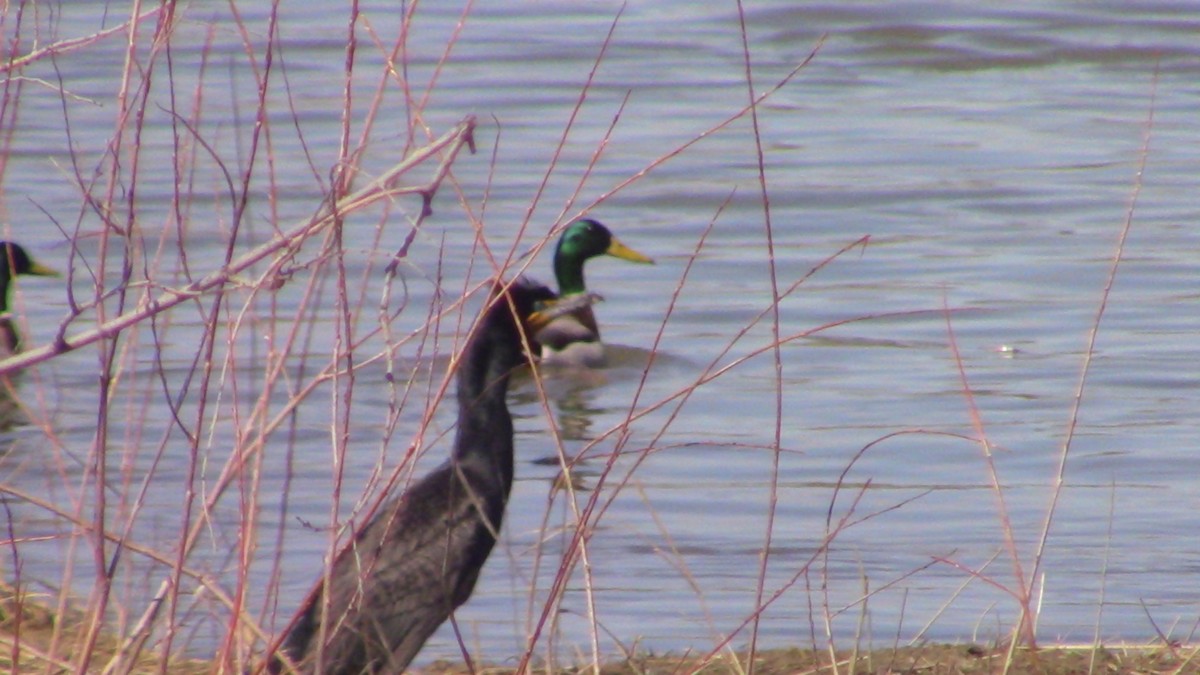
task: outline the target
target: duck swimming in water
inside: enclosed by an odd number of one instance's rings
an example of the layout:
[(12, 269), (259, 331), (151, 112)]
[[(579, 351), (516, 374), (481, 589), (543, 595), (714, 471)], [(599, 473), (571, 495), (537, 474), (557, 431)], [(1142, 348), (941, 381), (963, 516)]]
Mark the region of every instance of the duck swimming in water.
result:
[[(588, 218), (575, 221), (565, 229), (556, 246), (554, 257), (554, 269), (560, 297), (566, 298), (587, 293), (584, 275), (584, 264), (591, 258), (607, 255), (638, 263), (653, 264), (654, 260), (622, 244), (600, 221)], [(541, 360), (544, 364), (598, 367), (605, 365), (605, 354), (599, 328), (591, 304), (585, 304), (578, 310), (558, 317), (537, 333), (536, 338), (541, 346)]]
[(17, 276), (25, 275), (42, 276), (59, 276), (58, 272), (33, 260), (24, 248), (15, 242), (0, 241), (0, 358), (17, 353), (20, 349), (20, 336), (12, 319), (9, 315), (9, 304), (11, 300), (11, 285)]

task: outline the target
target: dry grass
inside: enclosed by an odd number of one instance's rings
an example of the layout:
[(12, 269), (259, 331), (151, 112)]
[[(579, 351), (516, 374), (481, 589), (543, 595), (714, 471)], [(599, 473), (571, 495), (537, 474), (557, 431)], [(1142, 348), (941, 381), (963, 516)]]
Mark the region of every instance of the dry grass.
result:
[[(63, 655), (75, 654), (87, 641), (89, 622), (84, 612), (71, 608), (58, 615), (52, 607), (55, 595), (16, 589), (0, 579), (0, 669), (10, 672), (68, 673), (78, 671), (78, 665), (70, 663)], [(165, 663), (151, 654), (145, 654), (130, 665), (130, 673), (155, 673), (165, 671), (184, 675), (212, 672), (212, 662), (202, 660), (174, 658)], [(94, 650), (95, 657), (106, 661), (117, 654), (121, 641), (115, 636), (104, 633), (97, 638)]]
[[(746, 651), (728, 652), (707, 656), (636, 653), (626, 659), (606, 662), (600, 666), (599, 675), (663, 675), (685, 673), (704, 675), (744, 675), (749, 671), (765, 675), (796, 675), (805, 673), (837, 675), (911, 673), (935, 675), (1021, 673), (1064, 675), (1083, 673), (1200, 673), (1200, 648), (1171, 645), (1064, 645), (1012, 651), (992, 645), (929, 645), (883, 648), (859, 652), (839, 651), (833, 658), (827, 650), (797, 648), (756, 650), (752, 669)], [(54, 596), (17, 590), (0, 582), (0, 668), (13, 672), (75, 673), (77, 667), (50, 654), (70, 654), (87, 639), (87, 622), (84, 614), (70, 608), (61, 619), (49, 605)], [(169, 672), (187, 675), (219, 671), (216, 662), (199, 659), (172, 659), (165, 663), (149, 653), (128, 666), (129, 674)], [(437, 661), (418, 670), (431, 675), (507, 675), (523, 672), (510, 665)], [(113, 636), (102, 634), (94, 649), (95, 656), (106, 661), (116, 655), (121, 643)], [(534, 663), (533, 671), (561, 675), (596, 671), (589, 665), (549, 669)]]
[[(1124, 646), (1095, 650), (1091, 647), (1050, 647), (1035, 651), (1019, 649), (1008, 666), (1006, 651), (973, 645), (927, 645), (891, 649), (879, 649), (859, 654), (839, 653), (834, 664), (823, 650), (785, 649), (761, 650), (755, 654), (753, 672), (763, 675), (849, 675), (920, 674), (935, 675), (1021, 673), (1038, 673), (1042, 675), (1072, 675), (1089, 672), (1089, 664), (1095, 661), (1097, 673), (1200, 673), (1200, 666), (1192, 665), (1195, 649), (1184, 652), (1153, 646)], [(601, 675), (664, 675), (684, 673), (704, 675), (743, 675), (751, 671), (745, 651), (707, 661), (681, 656), (639, 656), (625, 661), (605, 663), (600, 670)], [(509, 675), (518, 671), (504, 666), (483, 666), (473, 671), (460, 664), (438, 662), (422, 671), (442, 675), (465, 675), (469, 673), (492, 675)], [(561, 674), (591, 672), (590, 668), (552, 670)]]
[[(327, 554), (333, 554), (382, 499), (401, 487), (428, 443), (424, 433), (451, 377), (422, 392), (394, 385), (378, 446), (411, 449), (378, 462), (350, 513), (338, 510), (356, 376), (367, 363), (386, 363), (390, 383), (399, 346), (435, 353), (438, 322), (456, 320), (460, 300), (406, 308), (395, 274), (439, 195), (439, 207), (473, 228), (477, 269), (454, 283), (468, 296), (482, 276), (515, 274), (522, 265), (517, 243), (496, 245), (485, 236), (481, 205), (465, 195), (452, 170), (461, 150), (474, 149), (474, 117), (435, 131), (422, 120), (430, 92), (412, 91), (401, 61), (377, 74), (377, 96), (363, 105), (346, 94), (336, 159), (309, 167), (324, 201), (312, 204), (312, 218), (290, 223), (275, 218), (276, 199), (290, 184), (273, 173), (288, 140), (289, 125), (270, 122), (280, 109), (266, 94), (280, 80), (273, 10), (265, 25), (229, 22), (245, 39), (246, 61), (233, 64), (260, 78), (262, 97), (236, 131), (242, 147), (225, 155), (196, 84), (194, 110), (181, 89), (176, 110), (176, 223), (144, 230), (129, 186), (138, 185), (141, 121), (157, 105), (137, 84), (142, 73), (168, 80), (174, 66), (153, 56), (176, 37), (174, 3), (125, 21), (141, 28), (145, 55), (130, 47), (108, 154), (88, 166), (82, 152), (71, 169), (86, 213), (104, 217), (98, 228), (85, 219), (62, 227), (74, 270), (95, 270), (93, 279), (68, 279), (75, 290), (93, 282), (91, 295), (74, 296), (57, 340), (0, 363), (0, 375), (56, 358), (69, 349), (96, 349), (101, 390), (113, 405), (95, 410), (96, 438), (93, 447), (67, 447), (48, 420), (43, 424), (48, 446), (90, 468), (84, 485), (71, 493), (74, 504), (57, 503), (18, 484), (0, 486), (0, 496), (19, 499), (68, 524), (64, 548), (94, 553), (97, 570), (65, 562), (59, 592), (40, 594), (0, 587), (0, 669), (64, 673), (107, 665), (114, 673), (239, 671), (279, 639), (292, 606), (280, 597), (279, 559), (264, 561), (260, 542), (274, 540), (282, 557), (290, 515), (286, 505), (263, 521), (263, 449), (294, 454), (298, 409), (312, 397), (326, 402), (334, 468), (328, 520), (313, 526), (328, 534)], [(582, 206), (575, 203), (610, 139), (602, 138), (559, 218), (563, 222), (594, 207), (738, 120), (753, 124), (770, 286), (764, 305), (685, 386), (661, 400), (643, 400), (641, 387), (632, 392), (627, 417), (595, 440), (608, 453), (589, 493), (569, 494), (565, 545), (551, 557), (540, 550), (529, 594), (529, 648), (504, 667), (436, 663), (428, 672), (531, 672), (554, 639), (556, 617), (568, 584), (584, 589), (593, 641), (571, 669), (615, 673), (791, 673), (1194, 672), (1194, 650), (1175, 647), (1036, 647), (1039, 569), (1057, 504), (1049, 504), (1035, 552), (1021, 554), (1009, 519), (1003, 486), (965, 369), (959, 383), (976, 427), (959, 439), (977, 445), (992, 481), (1007, 573), (991, 575), (950, 558), (934, 561), (1004, 590), (1020, 614), (1004, 648), (934, 645), (848, 651), (863, 635), (835, 635), (830, 601), (813, 592), (812, 624), (796, 628), (821, 649), (758, 650), (758, 623), (772, 603), (820, 576), (828, 546), (850, 527), (908, 503), (860, 513), (861, 490), (845, 479), (855, 463), (888, 435), (859, 450), (836, 483), (824, 531), (813, 536), (814, 553), (783, 586), (768, 584), (769, 554), (759, 557), (755, 605), (721, 639), (693, 656), (634, 655), (620, 663), (605, 662), (594, 604), (588, 545), (610, 506), (636, 484), (635, 473), (647, 457), (671, 444), (672, 427), (691, 394), (763, 353), (780, 365), (782, 347), (858, 318), (786, 335), (781, 329), (779, 305), (835, 258), (864, 250), (869, 237), (852, 238), (798, 279), (781, 279), (773, 265), (772, 212), (757, 118), (760, 104), (792, 81), (820, 48), (766, 88), (752, 81), (749, 41), (744, 43), (747, 95), (701, 132)], [(192, 456), (176, 530), (149, 544), (132, 536), (148, 508), (139, 482), (160, 478), (123, 473), (140, 452)], [(152, 332), (170, 329), (171, 315), (193, 310), (202, 322), (203, 352), (179, 380), (134, 377), (171, 346)], [(360, 162), (379, 142), (371, 136), (386, 91), (403, 90), (408, 123), (399, 165), (372, 173)], [(404, 240), (390, 265), (372, 259), (358, 279), (347, 272), (343, 227), (372, 227), (355, 219), (374, 220), (375, 244)], [(196, 570), (193, 551), (225, 512), (237, 522), (226, 570)], [(199, 612), (223, 630), (212, 661), (178, 660), (187, 646), (177, 627)], [(114, 35), (112, 30), (56, 42), (3, 64), (3, 73), (86, 50)], [(195, 222), (218, 222), (226, 257), (209, 269), (185, 269), (189, 236), (212, 237)], [(775, 465), (762, 550), (771, 551), (783, 418), (783, 379), (776, 379), (773, 401), (779, 410), (772, 439)], [(271, 346), (253, 391), (235, 390), (224, 378), (262, 355), (237, 352), (243, 344)], [(706, 253), (704, 233), (682, 271), (652, 352), (656, 356), (694, 263)], [(270, 233), (253, 232), (245, 216), (250, 194), (267, 194)], [(667, 418), (642, 448), (627, 447), (629, 427), (655, 413)], [(318, 357), (308, 356), (317, 323), (331, 316), (336, 347)], [(1131, 206), (1094, 322), (1093, 342), (1134, 215)], [(403, 312), (428, 313), (420, 332), (392, 335), (389, 322)], [(362, 46), (403, 59), (405, 43), (356, 33)], [(146, 597), (121, 595), (117, 579), (149, 569)], [(136, 425), (155, 405), (171, 411), (175, 425), (165, 432)], [(205, 172), (220, 176), (213, 214), (202, 212), (212, 184), (192, 188), (189, 180)], [(427, 407), (420, 429), (396, 429), (404, 405)], [(1056, 486), (1062, 484), (1078, 404), (1068, 425)], [(387, 279), (377, 308), (362, 289), (379, 276)], [(767, 344), (746, 347), (742, 338), (765, 325), (772, 334)], [(90, 583), (96, 590), (77, 606), (65, 600), (70, 590)], [(348, 41), (344, 81), (362, 78)], [(9, 531), (7, 552), (17, 562), (24, 534)], [(280, 309), (275, 292), (294, 290), (297, 309)], [(532, 237), (534, 253), (553, 241), (555, 231)], [(209, 432), (233, 420), (233, 438), (214, 438)], [(348, 30), (369, 32), (370, 22), (351, 16)], [(577, 113), (590, 95), (590, 75), (579, 94)], [(1075, 402), (1082, 400), (1088, 372), (1084, 363)], [(733, 195), (712, 214), (712, 225), (723, 217)], [(520, 241), (535, 207), (538, 192), (516, 237)], [(560, 153), (566, 144), (574, 117), (561, 132)], [(744, 651), (730, 652), (733, 639), (749, 642)], [(563, 470), (571, 461), (558, 438)], [(263, 590), (260, 568), (273, 563)], [(559, 160), (556, 153), (546, 170), (547, 183)], [(688, 579), (702, 597), (704, 579)], [(450, 59), (456, 37), (451, 37), (442, 59)], [(876, 590), (896, 580), (872, 580)], [(0, 121), (14, 118), (0, 106)]]
[[(755, 651), (753, 672), (763, 675), (832, 674), (844, 675), (894, 673), (946, 674), (1039, 673), (1046, 675), (1084, 673), (1200, 673), (1200, 649), (1150, 645), (1078, 646), (1049, 646), (1037, 650), (1019, 649), (1010, 657), (1007, 649), (981, 645), (930, 645), (884, 648), (861, 652), (838, 652), (834, 663), (826, 650), (790, 648)], [(88, 628), (85, 614), (71, 609), (59, 618), (49, 605), (54, 597), (25, 591), (19, 593), (11, 586), (0, 583), (0, 668), (12, 672), (74, 673), (77, 667), (51, 654), (69, 654), (86, 641)], [(637, 653), (627, 659), (601, 664), (600, 675), (662, 675), (684, 673), (707, 675), (743, 675), (751, 670), (746, 651), (703, 658), (697, 656)], [(148, 653), (129, 665), (127, 672), (137, 674), (167, 672), (187, 675), (218, 671), (216, 662), (198, 659), (172, 659), (165, 663)], [(507, 675), (520, 672), (516, 667), (490, 664), (438, 661), (418, 670), (431, 675)], [(114, 636), (101, 634), (93, 650), (95, 657), (106, 661), (115, 656), (121, 644)], [(534, 663), (535, 672), (564, 674), (594, 671), (590, 665), (548, 670)]]

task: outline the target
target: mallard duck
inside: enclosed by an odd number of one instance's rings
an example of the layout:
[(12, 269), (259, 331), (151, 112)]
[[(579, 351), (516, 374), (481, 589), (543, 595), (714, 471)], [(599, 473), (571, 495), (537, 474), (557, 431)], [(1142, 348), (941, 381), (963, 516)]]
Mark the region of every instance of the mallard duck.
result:
[[(585, 293), (584, 264), (591, 258), (603, 255), (608, 255), (634, 262), (653, 264), (652, 259), (624, 245), (600, 222), (591, 218), (574, 221), (566, 228), (558, 241), (554, 256), (554, 269), (560, 297), (564, 298)], [(541, 359), (543, 363), (595, 367), (604, 366), (605, 356), (599, 328), (590, 304), (586, 304), (581, 309), (557, 318), (536, 334), (536, 338), (541, 346)]]
[[(500, 529), (513, 477), (513, 425), (506, 401), (509, 374), (528, 360), (522, 340), (563, 312), (591, 302), (587, 297), (559, 302), (548, 288), (520, 279), (504, 291), (498, 286), (461, 354), (457, 377), (458, 425), (449, 461), (411, 486), (405, 493), (381, 506), (375, 516), (335, 558), (326, 592), (321, 581), (309, 596), (282, 648), (301, 673), (350, 674), (403, 671), (433, 632), (469, 597)], [(269, 667), (279, 673), (284, 665), (275, 659)]]
[(11, 300), (11, 284), (17, 276), (25, 275), (44, 276), (58, 276), (58, 272), (33, 260), (23, 247), (14, 242), (0, 241), (0, 358), (16, 353), (20, 348), (20, 336), (9, 314), (9, 304)]

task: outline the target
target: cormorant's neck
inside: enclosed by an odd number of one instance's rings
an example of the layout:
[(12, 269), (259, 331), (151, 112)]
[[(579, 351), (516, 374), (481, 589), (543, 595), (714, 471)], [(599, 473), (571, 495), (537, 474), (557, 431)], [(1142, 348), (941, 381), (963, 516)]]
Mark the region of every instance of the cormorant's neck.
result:
[(577, 255), (563, 251), (561, 247), (555, 251), (554, 265), (556, 280), (559, 287), (559, 295), (565, 296), (583, 293), (586, 289), (583, 270), (585, 259)]
[(506, 335), (504, 329), (494, 326), (484, 325), (479, 327), (463, 352), (463, 358), (459, 365), (458, 388), (459, 425), (452, 456), (459, 463), (480, 465), (488, 474), (496, 472), (505, 483), (511, 483), (513, 471), (513, 425), (506, 399), (510, 373), (520, 364), (519, 352), (511, 345), (515, 337)]

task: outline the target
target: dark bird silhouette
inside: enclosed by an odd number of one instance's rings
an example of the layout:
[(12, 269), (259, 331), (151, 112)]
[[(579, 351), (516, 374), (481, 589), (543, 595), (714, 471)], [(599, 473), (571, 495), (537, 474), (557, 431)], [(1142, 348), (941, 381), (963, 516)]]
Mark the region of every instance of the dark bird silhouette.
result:
[[(457, 377), (458, 426), (450, 460), (410, 487), (405, 493), (381, 506), (376, 515), (336, 557), (326, 590), (320, 580), (301, 611), (282, 648), (299, 672), (335, 674), (399, 673), (411, 662), (431, 634), (469, 597), (497, 538), (513, 478), (513, 425), (506, 401), (509, 374), (528, 360), (522, 341), (555, 316), (591, 302), (590, 297), (558, 304), (548, 288), (519, 279), (504, 293), (497, 288), (461, 354)], [(284, 671), (278, 659), (271, 663), (271, 672)]]
[(0, 241), (0, 358), (14, 354), (20, 350), (20, 336), (9, 313), (9, 304), (11, 300), (11, 285), (17, 276), (25, 275), (44, 276), (58, 276), (58, 272), (34, 261), (22, 246), (14, 242)]
[[(554, 269), (560, 297), (566, 298), (587, 293), (583, 267), (590, 258), (607, 255), (638, 263), (653, 264), (654, 260), (622, 244), (599, 220), (581, 219), (570, 224), (559, 238), (554, 255)], [(599, 367), (605, 363), (604, 349), (595, 315), (590, 304), (584, 304), (578, 309), (558, 317), (537, 333), (536, 337), (541, 346), (541, 361), (547, 364)]]

